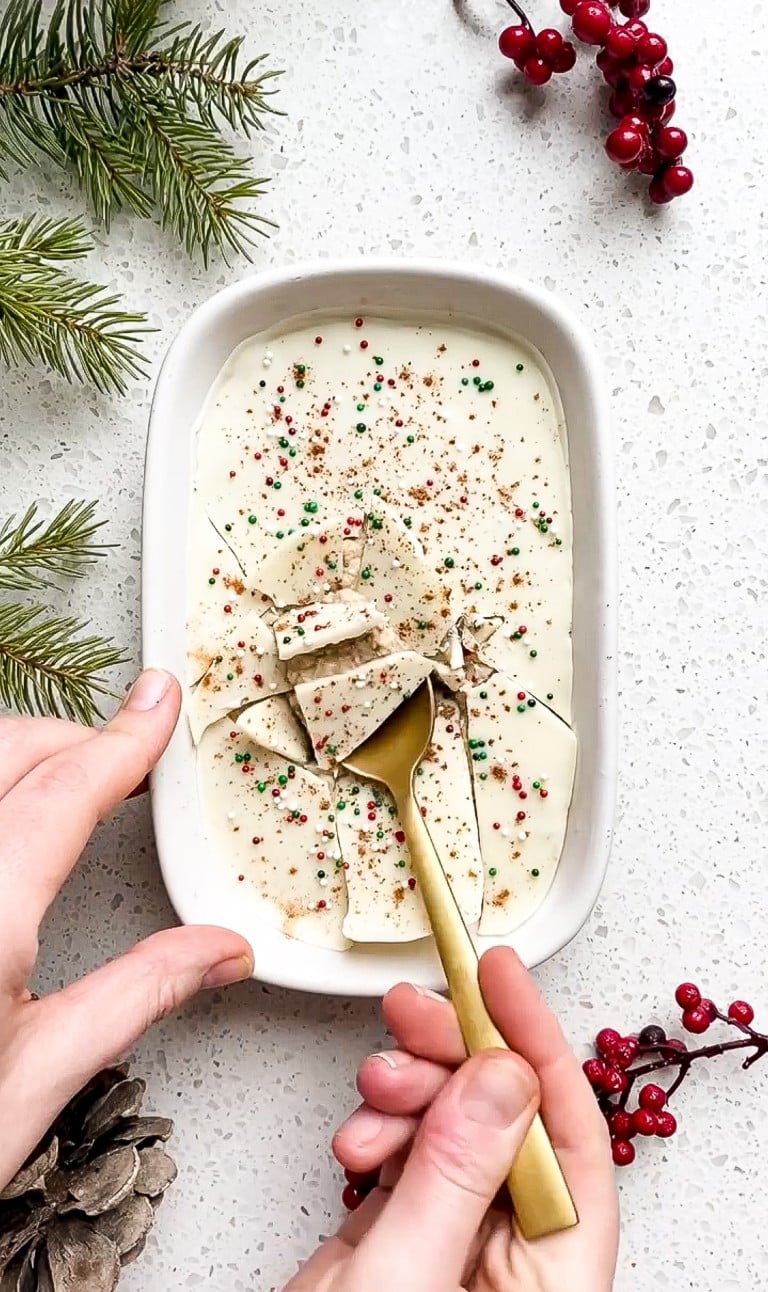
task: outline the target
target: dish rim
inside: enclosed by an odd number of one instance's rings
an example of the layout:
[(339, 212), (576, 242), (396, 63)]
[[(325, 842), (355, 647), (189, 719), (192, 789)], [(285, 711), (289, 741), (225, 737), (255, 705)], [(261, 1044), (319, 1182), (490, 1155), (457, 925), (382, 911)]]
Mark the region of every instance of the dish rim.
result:
[[(371, 260), (341, 258), (298, 263), (254, 273), (218, 291), (195, 308), (170, 345), (159, 370), (151, 404), (145, 463), (142, 529), (142, 654), (144, 666), (181, 668), (169, 659), (164, 630), (174, 621), (160, 584), (169, 584), (170, 562), (155, 576), (158, 553), (162, 554), (167, 502), (162, 466), (170, 440), (183, 432), (174, 428), (174, 404), (196, 352), (221, 321), (246, 306), (294, 284), (316, 291), (327, 281), (350, 278), (349, 309), (376, 310), (376, 284), (387, 278), (428, 281), (433, 288), (452, 286), (457, 296), (454, 314), (466, 316), (461, 293), (491, 289), (539, 315), (575, 362), (590, 412), (589, 424), (578, 431), (587, 441), (594, 504), (591, 521), (601, 557), (595, 575), (601, 592), (593, 736), (602, 756), (599, 768), (584, 792), (591, 808), (588, 830), (591, 847), (585, 870), (568, 903), (569, 920), (561, 918), (539, 934), (534, 955), (523, 940), (522, 956), (530, 968), (543, 963), (563, 949), (583, 928), (599, 896), (609, 860), (615, 806), (618, 741), (616, 639), (617, 602), (616, 523), (609, 417), (601, 361), (590, 334), (569, 308), (545, 288), (496, 269), (449, 260), (376, 258)], [(257, 943), (254, 978), (279, 986), (325, 994), (368, 997), (379, 995), (405, 975), (431, 989), (445, 986), (433, 949), (423, 942), (332, 952), (290, 939), (265, 925), (264, 934), (277, 934), (291, 949), (283, 958), (260, 958)], [(164, 884), (181, 922), (202, 923), (200, 896), (185, 879), (184, 858), (178, 859), (172, 818), (181, 808), (170, 768), (195, 755), (182, 752), (182, 719), (167, 752), (150, 778), (153, 825)], [(519, 944), (523, 931), (549, 903), (557, 878), (535, 914), (509, 937), (482, 939), (482, 945)], [(563, 385), (551, 354), (543, 354), (565, 403)], [(312, 960), (335, 958), (336, 972), (319, 972)], [(571, 474), (573, 469), (574, 436), (566, 415)], [(184, 423), (183, 435), (193, 435), (197, 420)], [(396, 972), (410, 964), (417, 969), (411, 974)], [(206, 848), (201, 820), (198, 844)], [(191, 474), (186, 472), (188, 498), (191, 494)], [(295, 318), (297, 310), (281, 316)], [(280, 325), (277, 313), (271, 325)]]

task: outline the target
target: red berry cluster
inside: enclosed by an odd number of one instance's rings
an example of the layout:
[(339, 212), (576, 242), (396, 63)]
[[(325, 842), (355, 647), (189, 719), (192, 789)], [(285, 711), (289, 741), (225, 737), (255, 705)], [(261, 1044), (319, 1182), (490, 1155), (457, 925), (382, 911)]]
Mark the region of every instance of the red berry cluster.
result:
[(377, 1187), (379, 1178), (378, 1171), (366, 1174), (345, 1170), (346, 1184), (342, 1193), (342, 1205), (350, 1212), (355, 1211), (369, 1194)]
[[(654, 204), (664, 204), (690, 191), (694, 181), (693, 173), (681, 162), (688, 143), (686, 132), (668, 124), (675, 112), (676, 85), (672, 78), (673, 64), (663, 37), (649, 30), (642, 18), (650, 9), (650, 0), (585, 0), (560, 0), (561, 9), (570, 17), (573, 34), (583, 43), (600, 47), (596, 62), (612, 91), (608, 108), (621, 121), (610, 134), (605, 145), (608, 156), (625, 170), (651, 176), (649, 195)], [(541, 85), (550, 80), (553, 73), (570, 71), (575, 62), (575, 47), (551, 27), (537, 33), (516, 0), (507, 0), (522, 22), (503, 31), (499, 39), (500, 52), (511, 59), (531, 83)], [(616, 22), (610, 10), (617, 7), (627, 22)]]
[[(654, 1024), (647, 1026), (637, 1035), (623, 1036), (612, 1028), (601, 1029), (594, 1041), (597, 1057), (585, 1061), (583, 1070), (597, 1097), (610, 1129), (613, 1159), (617, 1166), (628, 1166), (635, 1160), (636, 1152), (632, 1140), (638, 1136), (668, 1139), (677, 1131), (677, 1119), (667, 1110), (667, 1105), (687, 1076), (694, 1062), (735, 1050), (752, 1050), (742, 1065), (746, 1069), (768, 1053), (768, 1038), (753, 1030), (754, 1009), (745, 1001), (733, 1001), (725, 1015), (690, 982), (677, 987), (675, 998), (682, 1011), (682, 1025), (689, 1033), (702, 1034), (717, 1020), (742, 1032), (742, 1039), (690, 1050), (683, 1040), (668, 1037), (664, 1029)], [(635, 1109), (628, 1106), (637, 1083), (651, 1075), (666, 1070), (674, 1073), (674, 1079), (667, 1088), (653, 1082), (640, 1084)]]

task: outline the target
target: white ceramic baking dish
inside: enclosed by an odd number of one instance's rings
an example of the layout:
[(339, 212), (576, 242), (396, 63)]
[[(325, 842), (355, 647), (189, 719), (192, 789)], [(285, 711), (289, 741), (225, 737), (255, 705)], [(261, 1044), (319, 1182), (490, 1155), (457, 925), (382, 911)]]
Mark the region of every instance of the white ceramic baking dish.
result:
[[(185, 610), (187, 530), (193, 479), (195, 430), (209, 390), (230, 353), (246, 338), (285, 319), (313, 311), (376, 312), (402, 309), (459, 314), (522, 336), (540, 351), (554, 375), (565, 413), (571, 464), (574, 528), (574, 723), (579, 739), (578, 769), (563, 854), (553, 885), (536, 913), (508, 939), (529, 967), (545, 961), (573, 938), (586, 920), (599, 893), (608, 860), (614, 809), (616, 758), (616, 543), (610, 435), (600, 362), (585, 329), (549, 293), (495, 271), (438, 262), (325, 262), (258, 274), (218, 293), (194, 312), (170, 348), (159, 377), (151, 412), (146, 462), (143, 525), (143, 662), (185, 675)], [(369, 945), (341, 953), (306, 945), (263, 923), (243, 892), (214, 862), (206, 841), (196, 789), (195, 751), (185, 722), (180, 724), (152, 781), (154, 823), (163, 877), (181, 921), (222, 924), (240, 932), (253, 944), (257, 979), (295, 988), (339, 995), (380, 995), (397, 981), (408, 980), (433, 988), (443, 986), (442, 973), (431, 940), (401, 945)], [(478, 938), (480, 951), (499, 939)]]

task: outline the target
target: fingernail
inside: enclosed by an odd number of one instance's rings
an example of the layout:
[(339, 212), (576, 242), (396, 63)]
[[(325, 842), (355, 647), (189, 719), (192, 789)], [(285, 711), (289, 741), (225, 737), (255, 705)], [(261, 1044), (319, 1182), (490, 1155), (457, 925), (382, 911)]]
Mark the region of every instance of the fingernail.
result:
[(348, 1123), (348, 1131), (356, 1146), (362, 1148), (373, 1142), (379, 1135), (384, 1127), (384, 1119), (382, 1115), (372, 1109), (364, 1108), (353, 1114)]
[(123, 704), (123, 709), (138, 711), (148, 711), (156, 707), (167, 693), (172, 681), (170, 674), (158, 669), (147, 669), (141, 673), (130, 689)]
[(249, 978), (252, 972), (252, 964), (248, 956), (238, 956), (224, 961), (215, 966), (207, 972), (201, 983), (201, 989), (209, 989), (231, 985)]
[(429, 989), (416, 984), (412, 984), (415, 991), (421, 996), (426, 997), (444, 1004), (449, 1003), (447, 997)]
[(516, 1121), (534, 1096), (535, 1090), (528, 1068), (511, 1055), (486, 1056), (475, 1066), (472, 1076), (463, 1089), (460, 1100), (462, 1111), (471, 1122), (501, 1129), (509, 1126)]
[(414, 1061), (412, 1056), (406, 1053), (384, 1052), (380, 1052), (370, 1056), (371, 1060), (375, 1060), (380, 1061), (387, 1065), (390, 1069), (395, 1070), (403, 1066), (409, 1065)]

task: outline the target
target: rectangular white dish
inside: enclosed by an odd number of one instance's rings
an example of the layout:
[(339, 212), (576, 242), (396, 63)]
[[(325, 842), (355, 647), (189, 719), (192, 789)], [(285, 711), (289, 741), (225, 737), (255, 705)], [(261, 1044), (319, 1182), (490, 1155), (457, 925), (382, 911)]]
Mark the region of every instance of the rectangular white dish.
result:
[[(151, 413), (145, 476), (142, 585), (144, 662), (186, 676), (186, 555), (194, 463), (194, 436), (209, 390), (229, 355), (245, 339), (290, 317), (312, 313), (414, 310), (463, 316), (522, 336), (544, 356), (560, 392), (568, 434), (573, 502), (574, 605), (573, 609), (574, 723), (579, 742), (577, 775), (562, 857), (554, 883), (535, 914), (506, 939), (477, 938), (479, 952), (499, 940), (510, 942), (529, 966), (541, 963), (573, 938), (585, 921), (599, 893), (607, 864), (613, 820), (616, 761), (615, 593), (616, 545), (609, 431), (599, 360), (585, 331), (548, 293), (497, 272), (437, 262), (394, 262), (322, 262), (254, 276), (217, 294), (193, 314), (170, 349), (159, 376)], [(152, 781), (153, 818), (163, 876), (172, 901), (183, 922), (223, 924), (243, 934), (253, 944), (258, 979), (294, 988), (347, 995), (379, 995), (404, 978), (431, 987), (443, 986), (442, 972), (430, 940), (417, 943), (359, 946), (345, 953), (306, 945), (265, 924), (247, 898), (211, 861), (198, 800), (194, 746), (186, 724), (181, 722)]]

